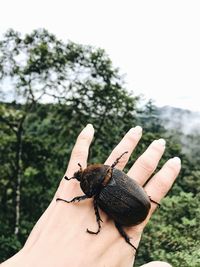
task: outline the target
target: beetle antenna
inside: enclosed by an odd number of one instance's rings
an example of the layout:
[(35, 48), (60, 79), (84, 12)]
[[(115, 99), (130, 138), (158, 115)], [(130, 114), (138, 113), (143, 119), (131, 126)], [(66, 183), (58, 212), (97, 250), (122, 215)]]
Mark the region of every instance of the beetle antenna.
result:
[(83, 170), (82, 166), (79, 162), (78, 165), (80, 168), (81, 173)]
[(127, 151), (124, 152), (124, 153), (119, 156), (111, 166), (111, 168), (113, 168), (118, 164), (120, 159), (126, 154), (129, 152)]

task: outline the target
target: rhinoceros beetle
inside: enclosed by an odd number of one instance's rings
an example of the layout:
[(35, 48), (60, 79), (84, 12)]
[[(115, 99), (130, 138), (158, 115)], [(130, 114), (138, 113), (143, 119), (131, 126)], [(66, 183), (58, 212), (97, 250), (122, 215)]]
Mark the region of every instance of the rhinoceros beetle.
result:
[(98, 230), (94, 232), (88, 229), (87, 232), (91, 234), (99, 234), (101, 227), (101, 220), (98, 207), (102, 209), (114, 222), (116, 227), (121, 235), (129, 245), (131, 245), (136, 251), (136, 247), (130, 242), (130, 238), (123, 229), (123, 226), (134, 226), (144, 221), (148, 214), (151, 206), (150, 201), (154, 202), (155, 204), (159, 204), (151, 199), (140, 185), (122, 171), (115, 168), (122, 156), (128, 152), (126, 151), (119, 157), (116, 160), (111, 166), (100, 164), (93, 164), (88, 166), (84, 171), (79, 163), (80, 170), (74, 173), (73, 177), (69, 178), (67, 176), (63, 177), (67, 180), (76, 179), (80, 182), (80, 186), (85, 195), (75, 197), (71, 200), (68, 200), (57, 198), (56, 201), (63, 201), (68, 203), (77, 202), (90, 198), (93, 198), (94, 209), (98, 226)]

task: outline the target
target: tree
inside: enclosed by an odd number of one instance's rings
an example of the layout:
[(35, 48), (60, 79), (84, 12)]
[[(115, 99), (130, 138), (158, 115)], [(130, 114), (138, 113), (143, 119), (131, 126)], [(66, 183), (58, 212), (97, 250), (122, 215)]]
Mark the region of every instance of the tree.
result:
[[(2, 206), (9, 200), (16, 209), (13, 213), (16, 217), (12, 221), (14, 226), (13, 233), (18, 236), (19, 240), (23, 241), (28, 230), (24, 232), (24, 226), (27, 227), (30, 211), (26, 221), (25, 211), (32, 210), (36, 217), (35, 205), (32, 201), (27, 208), (23, 197), (30, 195), (33, 200), (38, 197), (49, 199), (53, 192), (52, 183), (55, 188), (55, 183), (48, 174), (52, 175), (48, 170), (44, 170), (44, 158), (55, 161), (49, 165), (47, 169), (53, 169), (53, 175), (57, 173), (55, 169), (64, 170), (65, 166), (63, 158), (68, 156), (75, 138), (82, 127), (88, 122), (94, 123), (97, 129), (95, 141), (100, 149), (95, 149), (91, 151), (94, 160), (102, 160), (108, 149), (115, 144), (120, 132), (124, 132), (134, 120), (134, 116), (137, 98), (129, 95), (123, 87), (123, 82), (117, 69), (113, 68), (111, 61), (106, 54), (104, 50), (76, 44), (72, 42), (64, 43), (45, 30), (38, 30), (24, 36), (10, 29), (0, 42), (0, 99), (1, 103), (0, 118), (4, 138), (12, 148), (7, 155), (7, 161), (1, 162), (4, 166), (1, 179), (3, 192), (1, 200)], [(42, 177), (40, 181), (45, 181), (46, 185), (50, 184), (50, 191), (46, 194), (43, 186), (35, 185), (35, 189), (29, 184)], [(63, 145), (66, 141), (66, 136), (70, 136), (67, 150), (63, 150)], [(12, 160), (12, 165), (9, 177), (6, 173), (8, 168), (7, 163)], [(3, 181), (7, 182), (8, 178), (12, 181), (5, 190)], [(45, 205), (41, 205), (38, 211), (43, 210)], [(112, 135), (108, 135), (109, 130), (112, 129)]]

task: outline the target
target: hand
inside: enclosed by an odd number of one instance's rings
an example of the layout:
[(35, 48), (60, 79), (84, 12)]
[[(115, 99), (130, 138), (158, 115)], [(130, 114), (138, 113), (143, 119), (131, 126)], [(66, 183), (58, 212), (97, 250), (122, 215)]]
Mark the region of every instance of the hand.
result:
[[(131, 267), (134, 262), (135, 252), (131, 246), (127, 244), (116, 229), (112, 220), (104, 213), (100, 209), (100, 215), (103, 221), (101, 232), (97, 235), (92, 235), (85, 232), (87, 228), (95, 231), (97, 227), (93, 206), (92, 199), (88, 199), (78, 203), (72, 203), (68, 204), (61, 201), (56, 202), (56, 198), (71, 199), (76, 196), (83, 195), (78, 180), (67, 181), (63, 178), (52, 201), (33, 229), (23, 249), (10, 259), (3, 263), (2, 267), (10, 267), (15, 266), (26, 267), (38, 266), (47, 267), (84, 267), (100, 266), (119, 267)], [(162, 139), (153, 141), (143, 154), (139, 157), (127, 173), (129, 177), (134, 178), (139, 184), (143, 186), (155, 170), (162, 155), (165, 149), (165, 141)], [(171, 187), (180, 170), (180, 159), (175, 157), (167, 161), (161, 169), (148, 182), (144, 188), (148, 195), (156, 202), (160, 202)], [(68, 167), (65, 176), (72, 177), (75, 171), (79, 169), (78, 162), (84, 169), (87, 165), (87, 160), (89, 147), (93, 138), (94, 132), (93, 126), (89, 124), (82, 131), (78, 137), (72, 152)], [(110, 165), (125, 151), (129, 151), (121, 159), (116, 168), (123, 170), (131, 154), (142, 136), (142, 128), (138, 126), (129, 130), (107, 159), (105, 164)], [(144, 228), (153, 213), (157, 209), (157, 204), (151, 203), (151, 208), (146, 220), (139, 225), (123, 229), (132, 238), (131, 243), (137, 248)], [(157, 263), (150, 263), (155, 267)], [(169, 266), (167, 265), (158, 265), (161, 266)]]

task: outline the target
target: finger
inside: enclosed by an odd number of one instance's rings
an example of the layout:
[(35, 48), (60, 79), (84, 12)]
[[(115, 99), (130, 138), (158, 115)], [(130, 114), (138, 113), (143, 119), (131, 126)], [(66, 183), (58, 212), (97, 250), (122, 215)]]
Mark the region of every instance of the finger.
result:
[(136, 146), (140, 139), (142, 135), (142, 128), (139, 126), (134, 127), (136, 128), (131, 128), (126, 134), (120, 142), (114, 149), (108, 158), (105, 163), (107, 165), (112, 165), (119, 156), (123, 153), (127, 151), (129, 152), (123, 156), (115, 167), (122, 170), (125, 166), (132, 152)]
[(169, 263), (158, 261), (152, 261), (154, 262), (150, 262), (139, 267), (172, 267)]
[[(162, 199), (168, 192), (172, 186), (181, 169), (181, 162), (179, 158), (178, 157), (174, 157), (174, 158), (168, 160), (157, 174), (155, 174), (152, 178), (147, 184), (144, 188), (150, 198), (155, 201), (159, 203)], [(157, 206), (156, 204), (152, 203), (149, 215), (148, 217), (152, 216), (151, 215), (155, 210)]]
[(92, 125), (93, 124), (88, 124), (81, 132), (78, 137), (74, 147), (72, 151), (66, 174), (69, 178), (72, 176), (73, 176), (74, 172), (78, 170), (79, 168), (78, 163), (80, 163), (83, 168), (84, 169), (87, 165), (87, 160), (89, 151), (89, 147), (92, 141), (94, 134), (94, 129)]
[[(92, 141), (94, 134), (94, 129), (92, 125), (88, 124), (81, 132), (78, 137), (76, 141), (75, 145), (72, 151), (70, 159), (67, 170), (65, 174), (70, 179), (79, 168), (78, 163), (84, 168), (87, 166), (87, 161), (89, 149), (89, 147)], [(60, 183), (60, 184), (56, 193), (56, 197), (61, 197), (61, 195), (65, 195), (69, 185), (71, 186), (72, 192), (76, 187), (76, 190), (79, 186), (78, 182), (75, 180), (73, 180), (69, 182), (67, 181), (63, 178)]]
[(133, 178), (135, 180), (141, 185), (144, 185), (146, 181), (147, 181), (152, 174), (156, 168), (164, 152), (165, 148), (165, 143), (166, 143), (164, 139), (161, 139), (153, 141), (143, 154), (138, 158), (131, 168), (128, 173), (128, 176)]

